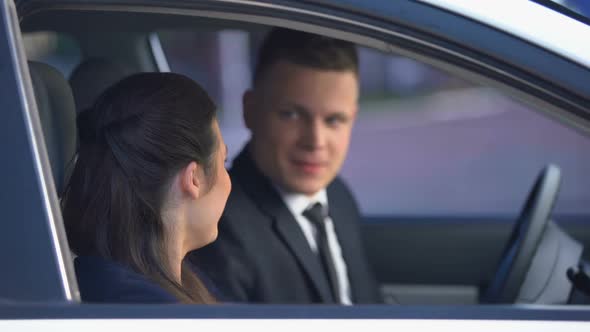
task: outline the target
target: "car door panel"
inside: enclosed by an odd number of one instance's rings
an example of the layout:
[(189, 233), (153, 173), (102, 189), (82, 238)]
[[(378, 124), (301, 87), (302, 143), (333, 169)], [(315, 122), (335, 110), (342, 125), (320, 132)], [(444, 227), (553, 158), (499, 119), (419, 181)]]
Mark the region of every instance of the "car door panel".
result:
[[(452, 219), (404, 218), (366, 217), (362, 226), (362, 233), (365, 243), (368, 258), (383, 289), (386, 300), (408, 304), (477, 304), (477, 289), (491, 278), (512, 229), (513, 221), (508, 219), (493, 220), (484, 218)], [(568, 234), (574, 234), (576, 239), (588, 247), (590, 246), (590, 231), (585, 223), (579, 219), (566, 220), (558, 223)]]

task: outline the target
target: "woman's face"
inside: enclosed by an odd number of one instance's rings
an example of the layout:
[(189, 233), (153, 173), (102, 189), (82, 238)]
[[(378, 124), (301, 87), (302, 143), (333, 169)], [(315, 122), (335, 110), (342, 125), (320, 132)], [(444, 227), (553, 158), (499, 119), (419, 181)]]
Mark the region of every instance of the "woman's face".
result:
[(217, 148), (213, 168), (208, 176), (205, 176), (206, 180), (213, 183), (207, 183), (207, 189), (203, 195), (201, 195), (194, 206), (194, 212), (190, 224), (190, 231), (195, 241), (195, 249), (206, 245), (214, 241), (217, 237), (218, 230), (217, 226), (226, 204), (231, 188), (231, 181), (228, 173), (225, 167), (225, 161), (227, 157), (227, 149), (220, 131), (217, 121), (213, 122), (214, 132), (217, 137)]

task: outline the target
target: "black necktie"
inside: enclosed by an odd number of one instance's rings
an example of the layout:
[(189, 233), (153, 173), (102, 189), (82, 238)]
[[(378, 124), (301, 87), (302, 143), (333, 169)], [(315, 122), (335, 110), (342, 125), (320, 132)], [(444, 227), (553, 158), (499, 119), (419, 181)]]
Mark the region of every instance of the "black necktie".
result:
[(317, 231), (317, 235), (316, 239), (317, 243), (318, 251), (324, 269), (329, 281), (334, 299), (339, 303), (340, 302), (339, 289), (339, 285), (336, 270), (328, 243), (326, 227), (326, 215), (321, 203), (316, 203), (311, 207), (304, 211), (303, 215), (313, 223)]

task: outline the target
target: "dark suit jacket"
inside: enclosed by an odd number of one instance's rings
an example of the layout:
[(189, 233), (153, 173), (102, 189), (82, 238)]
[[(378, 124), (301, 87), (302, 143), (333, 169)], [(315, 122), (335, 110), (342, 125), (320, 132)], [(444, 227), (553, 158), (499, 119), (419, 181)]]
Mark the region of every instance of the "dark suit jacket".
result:
[[(268, 179), (257, 168), (249, 156), (246, 147), (234, 161), (230, 174), (232, 181), (232, 191), (220, 222), (218, 239), (213, 243), (192, 253), (190, 259), (203, 271), (207, 273), (222, 293), (229, 299), (240, 301), (270, 303), (334, 303), (327, 279), (321, 267), (319, 258), (311, 249), (302, 231), (280, 196)], [(376, 284), (367, 264), (359, 232), (359, 213), (355, 202), (350, 192), (341, 180), (335, 179), (327, 189), (329, 209), (347, 267), (351, 288), (352, 302), (357, 303), (376, 303), (381, 302)]]
[(94, 256), (80, 256), (75, 259), (74, 264), (81, 297), (84, 302), (123, 303), (174, 303), (179, 301), (176, 298), (161, 287), (145, 277), (118, 263)]

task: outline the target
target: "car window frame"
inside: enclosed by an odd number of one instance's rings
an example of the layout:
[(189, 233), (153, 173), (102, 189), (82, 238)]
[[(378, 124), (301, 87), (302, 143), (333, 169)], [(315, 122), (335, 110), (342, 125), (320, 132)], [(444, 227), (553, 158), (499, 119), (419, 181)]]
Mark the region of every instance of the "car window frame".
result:
[[(73, 267), (66, 262), (71, 261), (69, 251), (62, 246), (67, 242), (59, 208), (59, 204), (40, 123), (37, 106), (27, 65), (15, 8), (11, 1), (2, 1), (0, 5), (2, 17), (0, 29), (1, 41), (0, 56), (7, 59), (6, 70), (1, 71), (0, 78), (3, 82), (10, 82), (14, 84), (4, 84), (0, 95), (5, 121), (0, 122), (0, 130), (9, 137), (3, 140), (1, 152), (13, 161), (1, 163), (0, 170), (5, 176), (3, 180), (5, 190), (10, 188), (14, 191), (3, 198), (4, 218), (12, 223), (5, 225), (2, 234), (3, 249), (0, 255), (0, 265), (10, 268), (2, 269), (3, 281), (0, 285), (1, 292), (17, 299), (28, 300), (74, 301), (79, 299)], [(30, 202), (32, 206), (26, 206), (23, 202)], [(32, 261), (38, 264), (21, 264)]]

